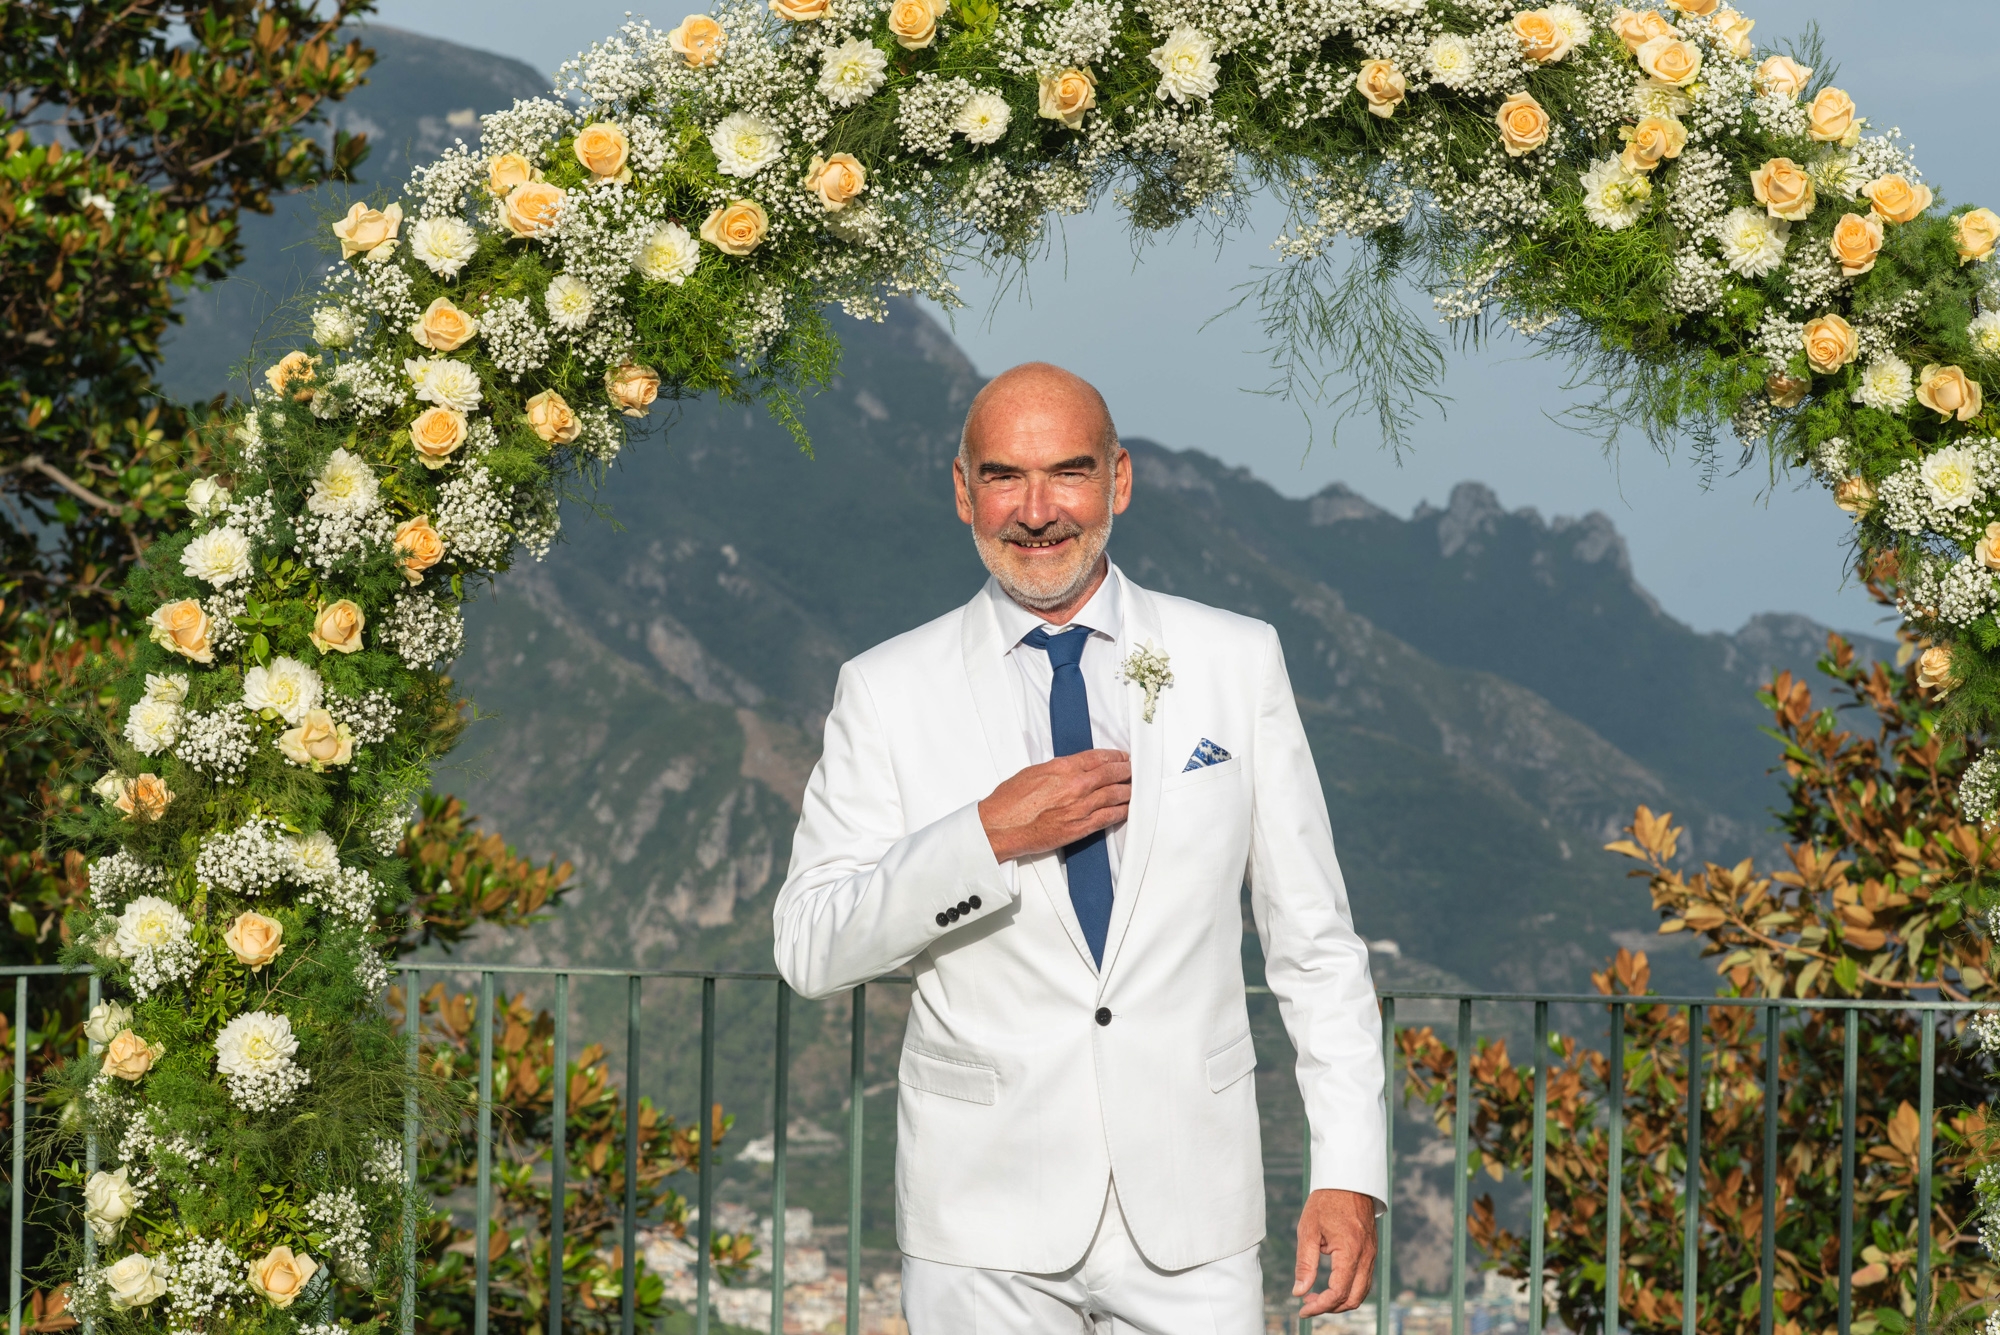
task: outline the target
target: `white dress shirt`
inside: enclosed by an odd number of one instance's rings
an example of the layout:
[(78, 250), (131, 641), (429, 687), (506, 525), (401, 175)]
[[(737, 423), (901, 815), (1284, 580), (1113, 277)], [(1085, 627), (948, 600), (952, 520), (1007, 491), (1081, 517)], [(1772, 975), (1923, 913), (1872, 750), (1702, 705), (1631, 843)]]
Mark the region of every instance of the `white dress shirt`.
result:
[[(1014, 697), (1031, 765), (1055, 759), (1049, 709), (1054, 674), (1046, 651), (1020, 642), (1036, 629), (1047, 629), (1052, 636), (1078, 625), (1090, 628), (1091, 636), (1078, 664), (1085, 683), (1094, 748), (1129, 752), (1131, 744), (1127, 695), (1129, 688), (1121, 676), (1121, 665), (1130, 652), (1125, 643), (1120, 579), (1114, 568), (1080, 610), (1060, 627), (1015, 602), (990, 578), (983, 592), (993, 603), (1018, 689)], [(1108, 828), (1107, 848), (1109, 867), (1115, 885), (1125, 836), (1125, 821)]]

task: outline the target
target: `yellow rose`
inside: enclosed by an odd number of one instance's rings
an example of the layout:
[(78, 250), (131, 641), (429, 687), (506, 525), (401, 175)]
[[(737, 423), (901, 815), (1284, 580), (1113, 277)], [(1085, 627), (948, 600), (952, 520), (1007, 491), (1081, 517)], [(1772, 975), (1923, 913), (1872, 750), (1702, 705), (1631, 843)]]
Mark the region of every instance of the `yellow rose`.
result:
[(1545, 110), (1530, 93), (1520, 92), (1509, 97), (1501, 106), (1496, 117), (1503, 147), (1509, 156), (1522, 156), (1542, 146), (1549, 136), (1550, 119)]
[(431, 524), (427, 515), (421, 515), (397, 525), (392, 544), (402, 553), (399, 568), (406, 581), (413, 585), (422, 582), (423, 572), (435, 566), (442, 560), (444, 553), (442, 538)]
[(1934, 645), (1924, 650), (1916, 662), (1916, 679), (1918, 687), (1923, 690), (1934, 691), (1941, 697), (1960, 682), (1952, 675), (1952, 652), (1950, 647), (1945, 645)]
[(521, 185), (542, 180), (542, 173), (531, 165), (526, 158), (519, 154), (507, 153), (496, 157), (490, 161), (487, 188), (496, 198), (504, 199), (516, 188)]
[(627, 165), (630, 149), (629, 140), (623, 128), (612, 122), (595, 122), (579, 131), (574, 142), (574, 153), (580, 163), (600, 181), (629, 182), (633, 177)]
[(354, 743), (351, 731), (345, 723), (336, 724), (330, 713), (322, 708), (308, 711), (299, 725), (281, 734), (279, 744), (280, 751), (295, 764), (318, 770), (330, 765), (347, 764), (352, 758)]
[(362, 634), (366, 621), (363, 611), (353, 600), (344, 598), (323, 606), (318, 610), (309, 638), (321, 653), (336, 652), (348, 655), (357, 652), (363, 648)]
[(1816, 195), (1812, 181), (1803, 169), (1789, 158), (1772, 158), (1751, 174), (1754, 199), (1766, 205), (1769, 216), (1789, 221), (1801, 221), (1812, 212), (1816, 204)]
[(1872, 510), (1876, 500), (1876, 491), (1865, 477), (1856, 474), (1840, 482), (1834, 489), (1834, 496), (1837, 506), (1857, 520)]
[(1392, 60), (1372, 59), (1363, 62), (1355, 78), (1355, 86), (1366, 103), (1370, 113), (1382, 118), (1390, 118), (1405, 98), (1407, 89), (1405, 77)]
[(1837, 88), (1825, 88), (1817, 95), (1808, 109), (1809, 131), (1812, 138), (1821, 142), (1836, 143), (1850, 146), (1858, 138), (1859, 126), (1856, 116), (1856, 107), (1849, 95)]
[[(815, 156), (811, 161), (805, 181), (806, 187), (814, 192), (827, 212), (838, 212), (866, 189), (866, 169), (849, 153), (835, 153), (825, 159)], [(924, 4), (927, 0), (907, 0), (911, 3)]]
[(689, 66), (697, 68), (711, 67), (719, 63), (721, 49), (726, 41), (726, 35), (715, 20), (705, 15), (690, 15), (667, 34), (668, 45), (683, 58)]
[(1868, 272), (1873, 268), (1883, 243), (1883, 225), (1874, 215), (1865, 216), (1848, 212), (1838, 221), (1829, 241), (1830, 254), (1840, 263), (1844, 276), (1855, 277)]
[(299, 402), (307, 401), (313, 397), (314, 391), (311, 387), (316, 378), (316, 359), (301, 351), (295, 350), (288, 353), (265, 372), (266, 383), (272, 392), (281, 396), (293, 392), (293, 386), (301, 387), (294, 395)]
[(1933, 202), (1933, 193), (1928, 186), (1911, 183), (1901, 175), (1893, 174), (1867, 182), (1861, 193), (1870, 201), (1874, 213), (1887, 223), (1899, 224), (1911, 221), (1922, 215)]
[(263, 1257), (249, 1263), (247, 1279), (250, 1287), (274, 1307), (282, 1309), (288, 1307), (296, 1300), (319, 1269), (319, 1265), (308, 1256), (295, 1254), (289, 1246), (275, 1247)]
[(1802, 94), (1810, 79), (1813, 69), (1802, 65), (1789, 56), (1778, 55), (1769, 57), (1759, 64), (1754, 73), (1754, 85), (1758, 91), (1795, 100)]
[(560, 188), (538, 181), (530, 181), (514, 187), (505, 198), (502, 211), (503, 223), (512, 235), (519, 238), (531, 238), (547, 232), (557, 222), (564, 199), (564, 193)]
[(1974, 554), (1977, 560), (1988, 569), (2000, 569), (2000, 523), (1989, 523), (1983, 536), (1976, 545)]
[(1921, 372), (1915, 398), (1924, 406), (1940, 413), (1942, 420), (1968, 421), (1979, 413), (1984, 399), (1979, 381), (1969, 378), (1959, 366), (1941, 366), (1933, 364), (1925, 366)]
[(770, 9), (786, 21), (798, 22), (816, 20), (824, 16), (829, 8), (830, 0), (770, 0)]
[(116, 1035), (107, 1047), (101, 1070), (105, 1074), (131, 1082), (139, 1081), (164, 1054), (164, 1046), (148, 1043), (129, 1027)]
[(1766, 384), (1766, 394), (1773, 406), (1783, 409), (1797, 407), (1811, 387), (1808, 380), (1797, 378), (1781, 373), (1768, 376)]
[(283, 953), (283, 926), (278, 921), (252, 911), (245, 911), (238, 916), (224, 934), (224, 943), (241, 963), (253, 970), (261, 970)]
[(1079, 127), (1085, 114), (1095, 106), (1094, 76), (1087, 70), (1073, 68), (1041, 77), (1039, 88), (1039, 116), (1060, 121), (1073, 131)]
[(1542, 64), (1559, 61), (1571, 51), (1572, 43), (1567, 31), (1542, 10), (1528, 10), (1516, 14), (1512, 23), (1513, 29), (1521, 44), (1523, 56), (1531, 62)]
[(893, 0), (886, 26), (899, 45), (907, 50), (925, 49), (934, 43), (937, 33), (936, 24), (939, 13), (929, 0)]
[(1750, 39), (1750, 33), (1755, 27), (1755, 21), (1726, 6), (1719, 9), (1710, 20), (1711, 29), (1734, 58), (1746, 59), (1754, 52), (1754, 46)]
[(702, 238), (726, 254), (737, 257), (747, 256), (761, 244), (769, 227), (768, 216), (760, 204), (750, 200), (738, 199), (714, 210), (703, 223), (699, 233)]
[(341, 244), (343, 260), (359, 255), (368, 260), (384, 260), (394, 250), (402, 216), (401, 204), (392, 204), (385, 210), (377, 210), (356, 201), (342, 220), (332, 225), (332, 231)]
[(139, 823), (159, 820), (175, 797), (158, 775), (148, 772), (139, 775), (123, 788), (113, 805), (129, 819)]
[(434, 470), (444, 467), (451, 456), (463, 445), (468, 433), (468, 422), (464, 415), (456, 410), (434, 406), (420, 414), (409, 427), (411, 441), (421, 463)]
[(184, 599), (160, 607), (148, 619), (151, 639), (170, 651), (204, 664), (212, 663), (211, 621), (198, 602), (192, 599)]
[(1701, 57), (1692, 45), (1678, 37), (1662, 36), (1648, 40), (1636, 53), (1638, 63), (1643, 72), (1659, 84), (1677, 88), (1684, 88), (1695, 81), (1701, 70)]
[(627, 417), (641, 418), (645, 416), (658, 396), (660, 381), (658, 372), (649, 367), (627, 362), (606, 372), (605, 382), (607, 393), (613, 404)]
[(581, 433), (582, 425), (564, 398), (552, 390), (546, 390), (528, 399), (526, 406), (526, 420), (539, 438), (550, 444), (566, 444), (575, 441)]
[(1613, 17), (1609, 25), (1612, 31), (1627, 47), (1629, 52), (1635, 54), (1647, 43), (1658, 38), (1678, 36), (1677, 31), (1658, 13), (1650, 10), (1634, 11), (1621, 8)]
[(2000, 216), (1983, 207), (1958, 216), (1955, 220), (1957, 235), (1957, 252), (1962, 264), (1989, 259), (2000, 236)]
[(1620, 160), (1628, 171), (1643, 173), (1652, 171), (1663, 161), (1677, 158), (1687, 143), (1688, 134), (1683, 124), (1672, 116), (1645, 116), (1629, 132), (1629, 138)]
[(1666, 0), (1667, 6), (1681, 13), (1695, 17), (1705, 17), (1715, 13), (1720, 6), (1720, 0)]
[(1819, 374), (1831, 374), (1854, 361), (1858, 355), (1858, 336), (1854, 328), (1839, 314), (1828, 314), (1807, 322), (1802, 330), (1802, 340), (1809, 365)]
[(426, 309), (410, 331), (413, 338), (419, 345), (441, 353), (451, 352), (463, 346), (476, 336), (478, 329), (476, 319), (460, 309), (447, 297), (437, 297)]

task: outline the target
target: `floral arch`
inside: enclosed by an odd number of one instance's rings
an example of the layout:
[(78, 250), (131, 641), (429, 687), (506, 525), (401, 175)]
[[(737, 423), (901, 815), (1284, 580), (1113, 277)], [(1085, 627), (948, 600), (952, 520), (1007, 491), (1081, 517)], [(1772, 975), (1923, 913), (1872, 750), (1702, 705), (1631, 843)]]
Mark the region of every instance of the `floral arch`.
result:
[[(1140, 229), (1230, 215), (1251, 188), (1276, 191), (1291, 212), (1268, 298), (1298, 348), (1328, 351), (1390, 428), (1436, 356), (1429, 334), (1378, 295), (1402, 272), (1430, 287), (1448, 322), (1501, 321), (1611, 378), (1616, 415), (1650, 432), (1733, 430), (1819, 477), (1856, 521), (1860, 553), (1897, 579), (1904, 614), (1932, 643), (1920, 665), (1953, 730), (1984, 734), (2000, 709), (2000, 443), (1983, 382), (2000, 376), (2000, 293), (1991, 276), (2000, 215), (1939, 206), (1904, 149), (1812, 69), (1815, 52), (1758, 49), (1752, 19), (1714, 0), (1625, 9), (1606, 0), (1523, 9), (1505, 0), (1300, 0), (1296, 4), (1086, 0), (726, 0), (664, 33), (638, 23), (564, 67), (564, 93), (485, 118), (480, 145), (449, 150), (378, 208), (357, 203), (332, 229), (341, 256), (311, 312), (312, 349), (285, 354), (187, 494), (193, 525), (150, 550), (131, 591), (153, 630), (128, 675), (87, 820), (92, 906), (72, 957), (102, 969), (115, 995), (90, 1022), (101, 1056), (69, 1078), (114, 1166), (87, 1183), (85, 1215), (105, 1265), (79, 1275), (76, 1303), (116, 1330), (312, 1329), (324, 1285), (388, 1283), (375, 1251), (401, 1216), (401, 1089), (388, 1025), (370, 1018), (386, 975), (371, 924), (403, 874), (394, 854), (407, 811), (456, 729), (442, 665), (461, 651), (460, 603), (520, 550), (547, 551), (565, 483), (606, 466), (659, 397), (760, 398), (798, 433), (797, 396), (836, 364), (828, 303), (868, 317), (890, 292), (952, 299), (951, 261), (1030, 254), (1045, 222), (1113, 190)], [(1984, 818), (2000, 799), (2000, 762), (1987, 755), (1966, 771), (1960, 803)], [(1342, 277), (1327, 262), (1343, 236), (1359, 258)]]

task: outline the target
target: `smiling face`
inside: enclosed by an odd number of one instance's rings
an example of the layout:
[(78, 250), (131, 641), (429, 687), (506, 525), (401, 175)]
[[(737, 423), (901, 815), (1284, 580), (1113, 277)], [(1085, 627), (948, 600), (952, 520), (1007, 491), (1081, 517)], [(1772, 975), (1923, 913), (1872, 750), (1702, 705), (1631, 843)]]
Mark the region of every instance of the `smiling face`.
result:
[(1057, 367), (1033, 362), (1001, 374), (980, 392), (969, 411), (961, 453), (954, 469), (959, 518), (971, 526), (980, 559), (1010, 597), (1058, 625), (1066, 621), (1097, 588), (1109, 567), (1104, 555), (1115, 516), (1130, 504), (1130, 459), (1118, 440), (1103, 399), (1084, 381)]

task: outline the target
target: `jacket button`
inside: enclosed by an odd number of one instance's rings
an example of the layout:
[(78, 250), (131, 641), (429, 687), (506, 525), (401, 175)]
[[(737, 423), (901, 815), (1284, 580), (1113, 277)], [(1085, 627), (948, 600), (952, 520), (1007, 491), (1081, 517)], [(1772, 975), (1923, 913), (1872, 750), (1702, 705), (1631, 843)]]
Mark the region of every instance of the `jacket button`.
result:
[(940, 912), (935, 915), (935, 920), (938, 926), (943, 927), (948, 926), (951, 920), (947, 913)]
[(972, 895), (967, 902), (972, 910), (977, 911), (982, 907), (981, 900), (977, 895)]
[(1109, 1008), (1101, 1007), (1095, 1013), (1095, 1021), (1100, 1026), (1109, 1026), (1112, 1021), (1112, 1013)]
[(956, 907), (946, 909), (946, 916), (949, 922), (955, 922), (962, 916), (960, 912)]
[(975, 906), (968, 901), (961, 901), (957, 907), (961, 915), (969, 915), (973, 910)]

